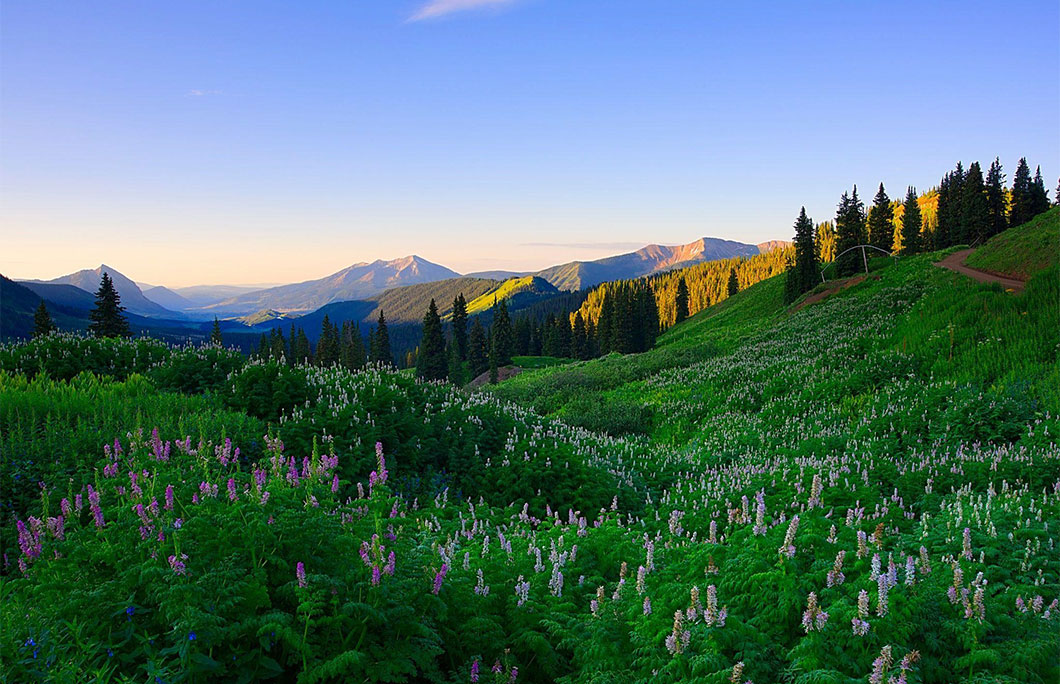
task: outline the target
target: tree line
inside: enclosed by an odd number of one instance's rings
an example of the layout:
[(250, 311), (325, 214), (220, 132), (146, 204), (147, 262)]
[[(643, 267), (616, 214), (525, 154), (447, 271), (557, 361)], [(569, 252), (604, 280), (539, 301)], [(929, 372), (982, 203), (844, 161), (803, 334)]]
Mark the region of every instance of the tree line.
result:
[(789, 303), (822, 282), (822, 265), (834, 261), (838, 277), (850, 276), (865, 268), (866, 250), (854, 249), (864, 244), (886, 253), (907, 255), (965, 244), (979, 244), (1007, 229), (1025, 223), (1051, 206), (1039, 166), (1032, 179), (1026, 158), (1020, 158), (1011, 189), (1006, 187), (1003, 167), (996, 157), (984, 175), (979, 161), (972, 162), (966, 171), (961, 162), (943, 177), (938, 186), (922, 196), (910, 185), (902, 202), (891, 201), (882, 182), (869, 209), (859, 197), (857, 186), (841, 196), (834, 221), (814, 225), (803, 207), (794, 225), (794, 258), (787, 272), (785, 299)]

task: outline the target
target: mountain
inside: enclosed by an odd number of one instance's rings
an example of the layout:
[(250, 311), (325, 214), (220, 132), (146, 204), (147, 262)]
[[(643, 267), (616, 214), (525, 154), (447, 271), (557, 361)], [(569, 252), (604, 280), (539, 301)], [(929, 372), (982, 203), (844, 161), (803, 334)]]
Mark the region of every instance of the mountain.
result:
[(215, 285), (199, 285), (192, 286), (169, 288), (172, 292), (190, 302), (193, 307), (205, 307), (244, 294), (262, 290), (265, 286)]
[(762, 254), (777, 250), (786, 248), (791, 246), (793, 242), (786, 240), (771, 240), (762, 243), (758, 243), (757, 247)]
[(605, 282), (629, 279), (689, 266), (704, 262), (743, 256), (753, 256), (760, 253), (758, 246), (722, 239), (705, 237), (688, 244), (675, 246), (649, 245), (634, 252), (587, 262), (576, 261), (547, 268), (534, 274), (546, 280), (560, 290), (576, 291)]
[(221, 315), (245, 315), (267, 309), (288, 313), (313, 311), (331, 302), (366, 299), (392, 288), (459, 277), (457, 272), (414, 255), (390, 261), (379, 260), (369, 263), (359, 263), (324, 278), (264, 289), (235, 296), (200, 310)]
[(467, 277), (482, 278), (502, 281), (512, 278), (516, 278), (531, 275), (531, 272), (525, 271), (518, 272), (514, 271), (498, 270), (490, 270), (470, 273), (466, 274)]
[(197, 305), (193, 302), (170, 289), (164, 286), (145, 286), (141, 284), (143, 294), (151, 301), (173, 311), (182, 312)]
[(24, 281), (25, 285), (36, 284), (71, 285), (93, 295), (98, 290), (103, 272), (108, 272), (121, 299), (121, 303), (128, 312), (150, 317), (163, 317), (180, 318), (179, 314), (164, 307), (146, 297), (136, 283), (115, 269), (105, 265), (93, 269), (87, 269), (46, 281), (36, 280)]
[(95, 305), (95, 295), (73, 285), (32, 282), (21, 282), (20, 285), (30, 290), (41, 299), (46, 300), (49, 304), (54, 304), (65, 307), (75, 311), (84, 312), (90, 311)]

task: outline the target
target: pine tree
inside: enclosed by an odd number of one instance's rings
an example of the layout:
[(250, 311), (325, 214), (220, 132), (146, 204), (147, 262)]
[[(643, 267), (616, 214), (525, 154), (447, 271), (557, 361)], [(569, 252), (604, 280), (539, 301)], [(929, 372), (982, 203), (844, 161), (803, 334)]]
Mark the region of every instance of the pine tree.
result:
[(338, 363), (340, 354), (340, 347), (338, 330), (331, 322), (329, 316), (325, 314), (322, 323), (321, 334), (318, 342), (315, 360), (316, 364), (322, 366), (330, 366)]
[(446, 354), (445, 343), (442, 326), (435, 301), (432, 297), (423, 321), (423, 330), (416, 367), (417, 374), (420, 378), (430, 381), (446, 380), (448, 373), (448, 360)]
[(948, 173), (944, 176), (939, 186), (937, 214), (937, 225), (935, 233), (935, 249), (942, 249), (963, 242), (966, 233), (963, 223), (963, 203), (962, 199), (965, 176), (962, 163), (958, 162), (955, 170)]
[(472, 323), (469, 335), (468, 346), (468, 374), (471, 379), (477, 378), (489, 369), (487, 336), (479, 318), (477, 316)]
[(346, 368), (353, 371), (364, 367), (366, 359), (366, 355), (363, 340), (358, 326), (350, 321), (345, 321), (343, 325), (340, 341), (341, 348), (340, 363)]
[(32, 338), (45, 337), (57, 329), (44, 301), (42, 299), (34, 314), (33, 320), (34, 326), (32, 333)]
[(834, 224), (830, 221), (826, 221), (816, 226), (815, 235), (815, 244), (819, 263), (826, 264), (834, 261), (836, 253), (836, 245), (837, 237)]
[(513, 325), (514, 345), (514, 356), (524, 356), (529, 354), (529, 350), (531, 333), (531, 321), (525, 316), (521, 316), (515, 320)]
[(856, 184), (851, 194), (844, 193), (837, 211), (836, 222), (837, 238), (836, 242), (837, 260), (837, 274), (842, 277), (851, 275), (860, 271), (863, 265), (863, 256), (859, 250), (851, 249), (859, 245), (865, 244), (865, 213), (864, 206), (858, 197)]
[(991, 219), (986, 190), (979, 162), (973, 162), (969, 167), (965, 177), (961, 198), (960, 242), (964, 244), (978, 244), (984, 241), (989, 237), (991, 228)]
[(383, 311), (381, 309), (378, 320), (371, 342), (370, 353), (372, 362), (392, 366), (393, 360), (388, 330)]
[(286, 341), (283, 336), (282, 330), (276, 328), (270, 331), (269, 338), (270, 349), (269, 354), (271, 358), (278, 360), (285, 359), (288, 355), (288, 351)]
[(1015, 227), (1027, 222), (1033, 217), (1032, 183), (1029, 168), (1025, 158), (1021, 158), (1018, 164), (1013, 183), (1008, 227)]
[(121, 306), (120, 297), (108, 273), (103, 272), (100, 285), (95, 296), (95, 305), (89, 316), (91, 322), (88, 328), (89, 333), (97, 337), (130, 337), (131, 335), (127, 319), (123, 313), (125, 309)]
[(902, 238), (902, 253), (908, 255), (918, 253), (921, 249), (921, 238), (922, 218), (916, 191), (914, 187), (909, 186), (904, 204), (901, 222)]
[(985, 185), (989, 215), (989, 225), (988, 238), (1007, 229), (1006, 195), (1004, 184), (1004, 176), (999, 159), (995, 158), (990, 167), (987, 174)]
[(676, 310), (675, 324), (683, 321), (687, 319), (689, 315), (689, 293), (686, 280), (682, 277), (678, 282), (675, 302)]
[(1039, 165), (1036, 169), (1035, 176), (1030, 189), (1030, 207), (1032, 217), (1044, 212), (1048, 210), (1050, 206), (1047, 190), (1045, 188)]
[(868, 216), (868, 233), (870, 244), (889, 253), (893, 251), (894, 235), (894, 209), (881, 181), (877, 194), (874, 198), (873, 205)]
[(730, 297), (738, 293), (739, 291), (739, 282), (735, 268), (731, 268), (729, 276), (727, 292)]
[(221, 346), (223, 345), (222, 333), (218, 318), (215, 315), (209, 338), (210, 343), (214, 345)]
[(568, 358), (572, 357), (572, 331), (570, 323), (569, 316), (564, 315), (556, 319), (555, 336), (555, 345), (554, 356), (564, 358)]
[(788, 273), (789, 282), (785, 292), (789, 303), (804, 293), (814, 288), (820, 277), (819, 265), (817, 261), (816, 250), (814, 239), (814, 225), (811, 219), (807, 216), (805, 207), (802, 207), (794, 225), (795, 231), (794, 239), (795, 253), (795, 261), (793, 267)]
[(571, 354), (572, 358), (583, 360), (589, 358), (588, 351), (588, 341), (585, 323), (580, 311), (575, 313), (574, 319), (571, 330)]
[(456, 386), (463, 386), (467, 381), (464, 365), (459, 356), (459, 352), (455, 343), (451, 343), (446, 346), (447, 374), (449, 381)]
[(514, 336), (510, 319), (504, 299), (500, 299), (494, 302), (492, 310), (491, 343), (495, 350), (497, 365), (502, 366), (511, 364), (514, 347)]
[(488, 358), (489, 380), (490, 384), (497, 384), (499, 380), (499, 369), (497, 345), (497, 337), (491, 334)]
[(467, 302), (462, 292), (454, 300), (453, 304), (452, 319), (453, 339), (456, 345), (457, 352), (461, 361), (466, 360), (468, 352), (468, 323)]
[(269, 351), (270, 349), (268, 339), (266, 334), (262, 333), (260, 337), (258, 345), (255, 354), (258, 359), (267, 360), (269, 356)]

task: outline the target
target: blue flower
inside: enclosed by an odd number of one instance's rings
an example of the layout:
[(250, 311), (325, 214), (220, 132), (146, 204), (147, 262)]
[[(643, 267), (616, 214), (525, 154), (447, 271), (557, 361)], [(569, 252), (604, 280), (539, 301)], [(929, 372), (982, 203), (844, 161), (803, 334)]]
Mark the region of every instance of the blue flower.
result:
[(196, 633), (191, 631), (188, 635), (188, 640), (193, 642), (196, 638)]
[(107, 649), (108, 657), (113, 657), (113, 651), (109, 648)]
[(135, 611), (135, 607), (133, 606), (129, 606), (125, 611), (128, 617), (127, 619), (131, 621), (131, 617), (134, 615)]

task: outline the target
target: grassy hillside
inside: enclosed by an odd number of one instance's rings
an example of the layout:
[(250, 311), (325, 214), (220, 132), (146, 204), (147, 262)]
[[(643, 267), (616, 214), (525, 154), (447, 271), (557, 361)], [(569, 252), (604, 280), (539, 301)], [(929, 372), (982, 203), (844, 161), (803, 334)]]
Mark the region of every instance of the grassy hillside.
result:
[(1024, 225), (1012, 228), (992, 238), (968, 257), (966, 264), (974, 268), (1024, 279), (1037, 272), (1057, 264), (1060, 259), (1060, 207), (1054, 207)]
[(485, 392), (467, 393), (378, 367), (360, 372), (253, 362), (219, 349), (174, 349), (145, 341), (88, 341), (60, 336), (0, 349), (0, 415), (5, 489), (0, 654), (12, 681), (233, 681), (274, 678), (325, 681), (717, 682), (886, 682), (1053, 682), (1060, 678), (1060, 559), (1054, 551), (1060, 539), (1060, 310), (1060, 266), (1035, 273), (1019, 297), (934, 266), (936, 254), (901, 259), (822, 301), (797, 310), (783, 306), (781, 278), (767, 279), (669, 329), (651, 352), (530, 370)]
[(535, 302), (544, 300), (558, 294), (558, 290), (544, 279), (534, 276), (525, 276), (506, 280), (496, 287), (468, 301), (467, 310), (469, 315), (484, 313), (492, 307), (495, 301), (502, 300), (509, 302), (508, 307), (510, 309), (526, 307)]

